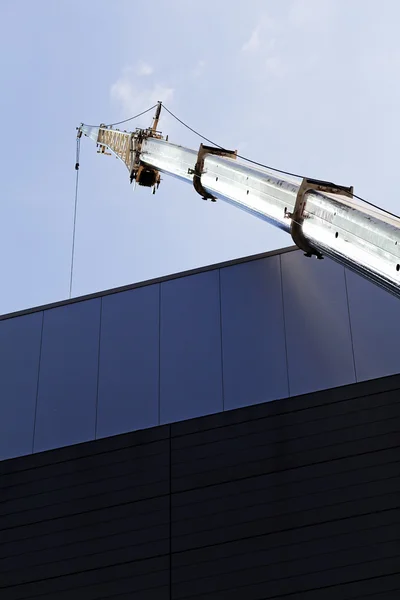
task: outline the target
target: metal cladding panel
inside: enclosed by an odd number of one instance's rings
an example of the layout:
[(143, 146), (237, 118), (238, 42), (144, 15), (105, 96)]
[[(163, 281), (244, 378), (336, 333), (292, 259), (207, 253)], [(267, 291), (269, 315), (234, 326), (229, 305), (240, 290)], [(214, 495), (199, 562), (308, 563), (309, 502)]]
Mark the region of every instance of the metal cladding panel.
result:
[(98, 409), (96, 437), (102, 437), (157, 425), (159, 421), (159, 305), (160, 285), (149, 286), (103, 297), (102, 306), (99, 376)]
[(30, 453), (32, 450), (34, 421), (36, 402), (41, 336), (43, 313), (40, 312), (0, 322), (0, 460)]
[(304, 257), (302, 252), (293, 252), (281, 255), (288, 362), (290, 395), (297, 395), (323, 389), (331, 388), (355, 382), (355, 373), (344, 268), (328, 259), (320, 261)]
[(160, 361), (160, 410), (161, 424), (208, 414), (223, 410), (222, 384), (221, 345), (219, 279), (219, 271), (216, 270), (161, 283)]
[(59, 447), (102, 437), (264, 402), (352, 383), (356, 380), (366, 380), (400, 372), (397, 348), (400, 331), (400, 301), (330, 260), (306, 259), (301, 251), (291, 251), (177, 277), (130, 289), (122, 289), (28, 313), (5, 317), (0, 320), (0, 460), (33, 452)]
[(274, 256), (221, 269), (221, 289), (224, 401), (224, 409), (230, 409), (254, 404), (289, 396), (288, 384), (281, 279), (280, 256)]
[(350, 271), (346, 271), (355, 359), (357, 381), (365, 380), (384, 376), (400, 372), (400, 355), (399, 351), (400, 329), (400, 299), (395, 297)]
[(34, 452), (68, 445), (93, 439), (95, 435), (96, 405), (98, 374), (100, 316), (101, 298), (58, 307), (44, 312), (44, 318), (36, 422), (34, 442)]

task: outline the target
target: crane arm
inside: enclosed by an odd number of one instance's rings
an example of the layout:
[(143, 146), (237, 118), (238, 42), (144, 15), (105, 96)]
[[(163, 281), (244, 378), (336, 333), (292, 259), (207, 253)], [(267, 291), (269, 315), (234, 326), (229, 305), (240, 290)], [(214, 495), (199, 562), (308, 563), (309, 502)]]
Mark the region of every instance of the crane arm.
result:
[(236, 152), (201, 145), (198, 151), (170, 143), (152, 128), (146, 130), (140, 129), (133, 133), (120, 131), (101, 126), (95, 128), (82, 125), (78, 132), (94, 139), (103, 154), (106, 148), (116, 155), (128, 168), (131, 181), (156, 189), (160, 182), (160, 173), (164, 173), (190, 183), (203, 198), (214, 201), (219, 198), (291, 234), (294, 241), (307, 257), (314, 255), (319, 259), (327, 256), (367, 278), (396, 296), (400, 298), (400, 219), (354, 198), (352, 189), (326, 182), (279, 175), (267, 169), (250, 166), (237, 160)]

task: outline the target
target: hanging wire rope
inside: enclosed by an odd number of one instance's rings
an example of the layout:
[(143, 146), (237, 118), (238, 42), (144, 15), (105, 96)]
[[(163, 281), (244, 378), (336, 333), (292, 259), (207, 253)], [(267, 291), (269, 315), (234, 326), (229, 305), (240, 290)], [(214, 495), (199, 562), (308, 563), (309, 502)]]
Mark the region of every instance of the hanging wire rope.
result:
[(78, 198), (79, 181), (80, 153), (80, 147), (81, 133), (78, 133), (76, 141), (76, 159), (75, 168), (76, 172), (75, 191), (74, 211), (73, 226), (72, 244), (71, 261), (70, 276), (69, 295), (70, 299), (72, 295), (73, 273), (74, 267), (75, 245), (76, 229), (76, 221)]
[[(80, 143), (82, 132), (79, 128), (76, 140), (76, 156), (75, 169), (76, 173), (74, 207), (73, 228), (72, 239), (71, 262), (70, 274), (69, 293), (69, 298), (72, 298), (73, 275), (74, 270), (75, 250), (76, 228), (76, 222), (78, 201), (79, 183), (80, 153)], [(141, 112), (124, 120), (106, 125), (106, 127), (110, 127), (128, 122), (138, 118), (143, 115), (149, 112), (158, 106), (158, 102), (156, 104)], [(89, 127), (98, 127), (98, 125), (86, 125)]]

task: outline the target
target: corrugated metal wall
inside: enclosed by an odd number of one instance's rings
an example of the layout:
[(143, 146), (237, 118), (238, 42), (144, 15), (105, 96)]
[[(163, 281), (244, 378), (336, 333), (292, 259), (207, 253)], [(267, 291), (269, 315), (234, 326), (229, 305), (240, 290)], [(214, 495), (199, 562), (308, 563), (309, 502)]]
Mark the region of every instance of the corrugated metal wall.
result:
[(297, 250), (212, 269), (139, 287), (0, 320), (0, 458), (12, 457), (276, 399), (288, 397), (400, 372), (400, 354), (397, 350), (400, 333), (400, 301), (331, 261), (308, 260)]

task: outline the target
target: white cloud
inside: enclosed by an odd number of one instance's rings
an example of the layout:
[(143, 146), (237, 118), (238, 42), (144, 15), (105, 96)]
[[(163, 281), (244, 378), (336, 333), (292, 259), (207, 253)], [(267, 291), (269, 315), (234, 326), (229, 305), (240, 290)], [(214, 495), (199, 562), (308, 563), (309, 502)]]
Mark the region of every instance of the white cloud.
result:
[(317, 29), (325, 28), (330, 25), (335, 16), (337, 8), (337, 0), (293, 0), (289, 10), (289, 22), (295, 27), (305, 29)]
[(242, 47), (242, 52), (245, 58), (251, 63), (245, 67), (252, 70), (258, 79), (264, 79), (266, 76), (283, 77), (287, 71), (281, 45), (284, 34), (281, 24), (264, 14), (259, 20), (249, 38)]
[(174, 93), (174, 89), (160, 83), (156, 83), (152, 85), (143, 85), (143, 80), (137, 77), (136, 70), (131, 67), (127, 67), (123, 71), (121, 75), (115, 83), (111, 85), (110, 95), (113, 102), (119, 107), (121, 114), (129, 116), (134, 113), (143, 110), (159, 101), (167, 104), (172, 100)]
[(264, 14), (259, 21), (259, 22), (252, 32), (249, 38), (242, 46), (242, 51), (245, 53), (251, 53), (255, 52), (259, 50), (263, 47), (265, 38), (268, 34), (268, 32), (272, 31), (276, 25), (275, 21), (267, 15)]
[(260, 28), (258, 25), (253, 31), (251, 34), (250, 38), (243, 44), (242, 49), (245, 52), (251, 52), (257, 50), (260, 46)]
[(207, 63), (203, 60), (199, 60), (196, 65), (192, 72), (192, 76), (195, 78), (198, 78), (202, 76), (204, 72), (206, 64)]
[(136, 71), (137, 75), (142, 76), (148, 76), (154, 73), (154, 68), (150, 65), (149, 64), (142, 61), (140, 61), (137, 66)]
[(265, 82), (269, 86), (274, 81), (287, 79), (288, 76), (293, 77), (295, 72), (304, 74), (308, 74), (315, 70), (321, 61), (321, 51), (313, 40), (317, 34), (325, 36), (336, 26), (337, 11), (336, 0), (290, 0), (284, 5), (284, 9), (273, 17), (265, 13), (260, 15), (250, 36), (241, 48), (245, 67), (260, 83)]
[(286, 73), (286, 67), (281, 57), (277, 56), (271, 56), (266, 58), (264, 65), (266, 72), (272, 75), (279, 77), (283, 77)]

